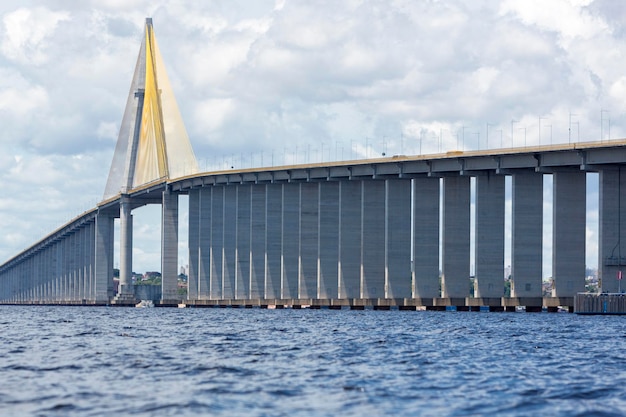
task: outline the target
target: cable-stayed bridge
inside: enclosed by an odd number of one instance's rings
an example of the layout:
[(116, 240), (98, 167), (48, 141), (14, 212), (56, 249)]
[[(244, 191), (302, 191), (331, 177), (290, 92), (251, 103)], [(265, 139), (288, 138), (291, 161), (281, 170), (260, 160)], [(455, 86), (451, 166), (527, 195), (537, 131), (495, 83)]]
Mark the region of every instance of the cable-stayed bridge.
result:
[[(599, 173), (599, 242), (598, 261), (602, 290), (616, 292), (619, 276), (626, 263), (621, 247), (626, 211), (626, 170), (626, 140), (425, 155), (207, 172), (200, 173), (160, 55), (150, 18), (148, 19), (102, 202), (0, 265), (0, 303), (30, 304), (134, 305), (138, 298), (132, 283), (133, 209), (149, 204), (162, 205), (161, 269), (162, 279), (160, 305), (289, 306), (414, 309), (419, 307), (505, 310), (524, 305), (528, 311), (572, 305), (574, 294), (585, 290), (586, 220), (586, 173)], [(551, 296), (544, 297), (542, 285), (543, 183), (545, 174), (553, 176), (552, 251), (553, 287)], [(178, 294), (178, 196), (189, 195), (189, 272), (186, 299)], [(504, 297), (505, 221), (505, 178), (511, 178), (512, 202), (511, 229), (511, 297)], [(119, 286), (114, 286), (113, 258), (116, 238), (120, 244)], [(471, 214), (471, 182), (475, 182), (475, 212)], [(470, 265), (475, 265), (474, 289), (470, 290)], [(119, 237), (114, 234), (114, 219), (119, 219)]]

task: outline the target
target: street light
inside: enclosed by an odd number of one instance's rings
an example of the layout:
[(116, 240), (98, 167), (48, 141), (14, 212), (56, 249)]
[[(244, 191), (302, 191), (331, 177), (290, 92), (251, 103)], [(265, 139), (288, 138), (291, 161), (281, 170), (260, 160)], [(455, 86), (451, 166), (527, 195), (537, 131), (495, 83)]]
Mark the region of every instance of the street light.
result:
[(548, 120), (544, 118), (543, 119), (540, 115), (539, 120), (539, 125), (538, 129), (539, 133), (539, 144), (540, 146), (542, 142), (541, 133), (541, 121), (544, 120)]
[(514, 147), (514, 124), (519, 122), (515, 120), (512, 120), (511, 123), (511, 147)]
[(606, 113), (608, 114), (609, 112), (606, 110), (601, 109), (600, 113), (601, 115), (601, 131), (600, 140), (602, 143), (603, 139), (603, 127), (604, 123), (603, 114)]
[(568, 143), (571, 144), (571, 130), (572, 120), (572, 116), (576, 116), (576, 114), (572, 114), (570, 111), (569, 116), (569, 120), (568, 137)]

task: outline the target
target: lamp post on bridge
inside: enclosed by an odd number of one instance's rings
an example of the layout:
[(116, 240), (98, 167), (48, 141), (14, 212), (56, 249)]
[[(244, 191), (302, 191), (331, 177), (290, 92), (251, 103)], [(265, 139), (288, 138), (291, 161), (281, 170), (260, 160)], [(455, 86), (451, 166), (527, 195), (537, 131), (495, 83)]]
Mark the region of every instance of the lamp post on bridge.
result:
[(542, 142), (541, 131), (541, 121), (546, 119), (540, 116), (539, 119), (538, 131), (539, 139), (539, 144), (540, 146)]
[(495, 125), (489, 124), (491, 123), (486, 123), (486, 149), (489, 149), (489, 127)]
[(514, 124), (519, 122), (515, 120), (512, 120), (511, 123), (511, 147), (514, 147)]
[(568, 144), (571, 144), (571, 134), (572, 120), (572, 116), (577, 116), (576, 114), (572, 114), (570, 111), (569, 115), (569, 119), (568, 136)]
[(601, 117), (601, 131), (600, 140), (602, 143), (603, 139), (603, 134), (604, 120), (603, 115), (604, 117), (604, 113), (609, 113), (607, 110), (601, 109), (600, 113)]

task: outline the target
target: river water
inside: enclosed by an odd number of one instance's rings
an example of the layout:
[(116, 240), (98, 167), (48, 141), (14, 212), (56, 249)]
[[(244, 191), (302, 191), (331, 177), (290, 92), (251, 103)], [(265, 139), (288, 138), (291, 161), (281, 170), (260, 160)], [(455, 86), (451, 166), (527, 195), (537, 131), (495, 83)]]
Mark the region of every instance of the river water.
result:
[(227, 309), (146, 309), (93, 307), (0, 306), (0, 415), (74, 416), (121, 415), (164, 416), (205, 415), (286, 416), (370, 416), (395, 415), (452, 416), (481, 415), (620, 416), (626, 414), (626, 316), (578, 316), (570, 314), (522, 313)]

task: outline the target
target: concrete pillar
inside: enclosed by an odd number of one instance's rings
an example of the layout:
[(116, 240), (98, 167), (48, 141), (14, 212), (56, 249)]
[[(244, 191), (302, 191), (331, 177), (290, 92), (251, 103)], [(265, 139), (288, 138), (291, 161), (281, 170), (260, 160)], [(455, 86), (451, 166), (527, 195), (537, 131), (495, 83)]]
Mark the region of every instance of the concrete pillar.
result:
[(55, 259), (55, 263), (53, 271), (54, 273), (54, 296), (53, 300), (56, 302), (62, 301), (62, 293), (63, 263), (63, 258), (62, 241), (56, 241), (54, 245)]
[(282, 233), (282, 258), (281, 299), (298, 298), (299, 256), (299, 244), (300, 226), (299, 222), (300, 206), (300, 185), (293, 183), (285, 183), (283, 187)]
[(189, 252), (188, 285), (187, 300), (198, 300), (198, 282), (199, 263), (200, 247), (199, 243), (200, 231), (200, 190), (196, 188), (189, 189), (188, 200), (189, 207), (188, 222), (188, 248)]
[(489, 172), (485, 175), (476, 176), (475, 221), (475, 255), (474, 259), (476, 284), (475, 289), (475, 298), (498, 298), (504, 296), (504, 275), (505, 219), (505, 176), (497, 175), (493, 172)]
[(223, 234), (224, 230), (223, 226), (224, 192), (224, 186), (214, 186), (211, 195), (211, 229), (210, 260), (210, 299), (222, 299), (223, 245)]
[(161, 263), (162, 285), (162, 301), (178, 301), (182, 298), (178, 293), (178, 194), (170, 191), (167, 187), (162, 196), (162, 217), (161, 240)]
[[(251, 186), (250, 195), (250, 241), (248, 253), (249, 259), (249, 292), (247, 296), (252, 299), (259, 299), (265, 297), (266, 253), (266, 201), (268, 189), (271, 185), (258, 184)], [(280, 256), (274, 257), (277, 277), (276, 280), (279, 285), (280, 281)], [(280, 216), (280, 204), (274, 209), (278, 212), (273, 214)], [(279, 286), (275, 289), (279, 291)]]
[(411, 179), (393, 179), (386, 181), (385, 212), (385, 278), (386, 298), (412, 298), (411, 254)]
[[(267, 184), (266, 189), (265, 222), (266, 226), (265, 245), (265, 282), (264, 293), (261, 298), (272, 299), (281, 298), (282, 256), (282, 210), (283, 193), (281, 184)], [(253, 228), (255, 221), (255, 217), (256, 205), (253, 201)], [(255, 249), (253, 249), (253, 265), (256, 269), (256, 263), (254, 259), (256, 258)], [(255, 240), (255, 233), (253, 230), (253, 240)], [(253, 270), (252, 277), (257, 276)], [(254, 298), (253, 293), (250, 297)]]
[(236, 254), (237, 232), (237, 185), (224, 186), (223, 233), (223, 251), (222, 294), (221, 299), (231, 299), (235, 297)]
[(543, 175), (539, 173), (528, 172), (526, 173), (517, 173), (512, 176), (512, 256), (511, 273), (512, 277), (511, 290), (511, 297), (542, 297), (542, 242), (543, 210)]
[(33, 259), (33, 276), (34, 294), (33, 292), (34, 299), (33, 301), (37, 302), (41, 302), (42, 298), (41, 277), (41, 258), (42, 252), (35, 252)]
[(319, 227), (318, 252), (319, 256), (318, 261), (318, 298), (323, 299), (335, 299), (339, 297), (338, 292), (338, 274), (339, 252), (339, 182), (321, 182), (319, 186)]
[[(211, 298), (211, 274), (213, 261), (212, 260), (212, 207), (213, 209), (212, 201), (213, 187), (200, 188), (199, 225), (198, 284), (198, 300), (206, 300)], [(221, 263), (221, 257), (219, 262)], [(221, 192), (220, 188), (218, 191)]]
[(70, 286), (70, 267), (71, 259), (70, 240), (67, 235), (63, 236), (62, 245), (63, 245), (62, 250), (63, 267), (62, 274), (62, 292), (61, 301), (66, 302), (69, 300)]
[(89, 267), (88, 271), (89, 277), (89, 284), (88, 299), (93, 302), (97, 301), (96, 300), (95, 285), (95, 252), (96, 230), (96, 224), (95, 219), (90, 223), (90, 231), (87, 240), (87, 251), (89, 259)]
[(567, 172), (556, 171), (553, 175), (553, 254), (552, 258), (553, 268), (553, 297), (573, 297), (576, 293), (585, 291), (586, 204), (586, 173), (581, 171)]
[(442, 265), (442, 297), (447, 298), (466, 298), (469, 294), (470, 284), (469, 280), (470, 272), (470, 176), (452, 176), (443, 178), (443, 204)]
[(88, 297), (89, 283), (89, 256), (88, 245), (90, 234), (90, 228), (91, 224), (87, 223), (81, 230), (81, 240), (80, 244), (81, 256), (81, 262), (79, 274), (80, 274), (80, 301), (87, 301)]
[[(237, 215), (236, 224), (237, 228), (236, 237), (236, 267), (235, 294), (234, 298), (239, 299), (245, 299), (249, 298), (250, 290), (250, 280), (251, 240), (251, 188), (256, 186), (244, 185), (237, 185)], [(264, 198), (264, 189), (262, 191), (263, 196)]]
[(126, 196), (122, 196), (120, 200), (120, 261), (119, 282), (118, 295), (125, 296), (134, 298), (134, 293), (132, 285), (132, 251), (133, 247), (132, 243), (133, 225), (131, 210), (131, 204), (130, 197)]
[(626, 281), (618, 282), (619, 271), (622, 271), (622, 276), (626, 276), (626, 170), (619, 166), (602, 169), (599, 173), (599, 240), (598, 261), (600, 286), (602, 291), (615, 293), (619, 290), (626, 290)]
[[(100, 212), (96, 215), (94, 254), (95, 258), (94, 263), (95, 268), (94, 273), (94, 285), (95, 301), (98, 303), (108, 303), (113, 292), (113, 280), (114, 222), (114, 218), (104, 213)], [(52, 258), (52, 271), (56, 270), (56, 259)], [(54, 294), (54, 287), (52, 291)]]
[(413, 195), (413, 237), (414, 241), (413, 246), (413, 283), (414, 287), (413, 296), (417, 298), (433, 298), (440, 297), (439, 280), (439, 226), (440, 204), (440, 178), (422, 177), (413, 179), (414, 190)]
[(385, 298), (385, 292), (385, 182), (376, 180), (366, 180), (362, 182), (361, 227), (361, 298)]
[(319, 237), (318, 233), (319, 225), (319, 183), (303, 183), (300, 187), (300, 225), (299, 248), (299, 285), (298, 298), (302, 299), (309, 298), (317, 298), (317, 285), (318, 273), (317, 268), (319, 253)]
[(340, 189), (340, 214), (339, 237), (339, 298), (343, 299), (350, 298), (360, 298), (361, 288), (361, 216), (362, 218), (361, 207), (362, 196), (361, 187), (361, 181), (341, 181), (339, 185)]

